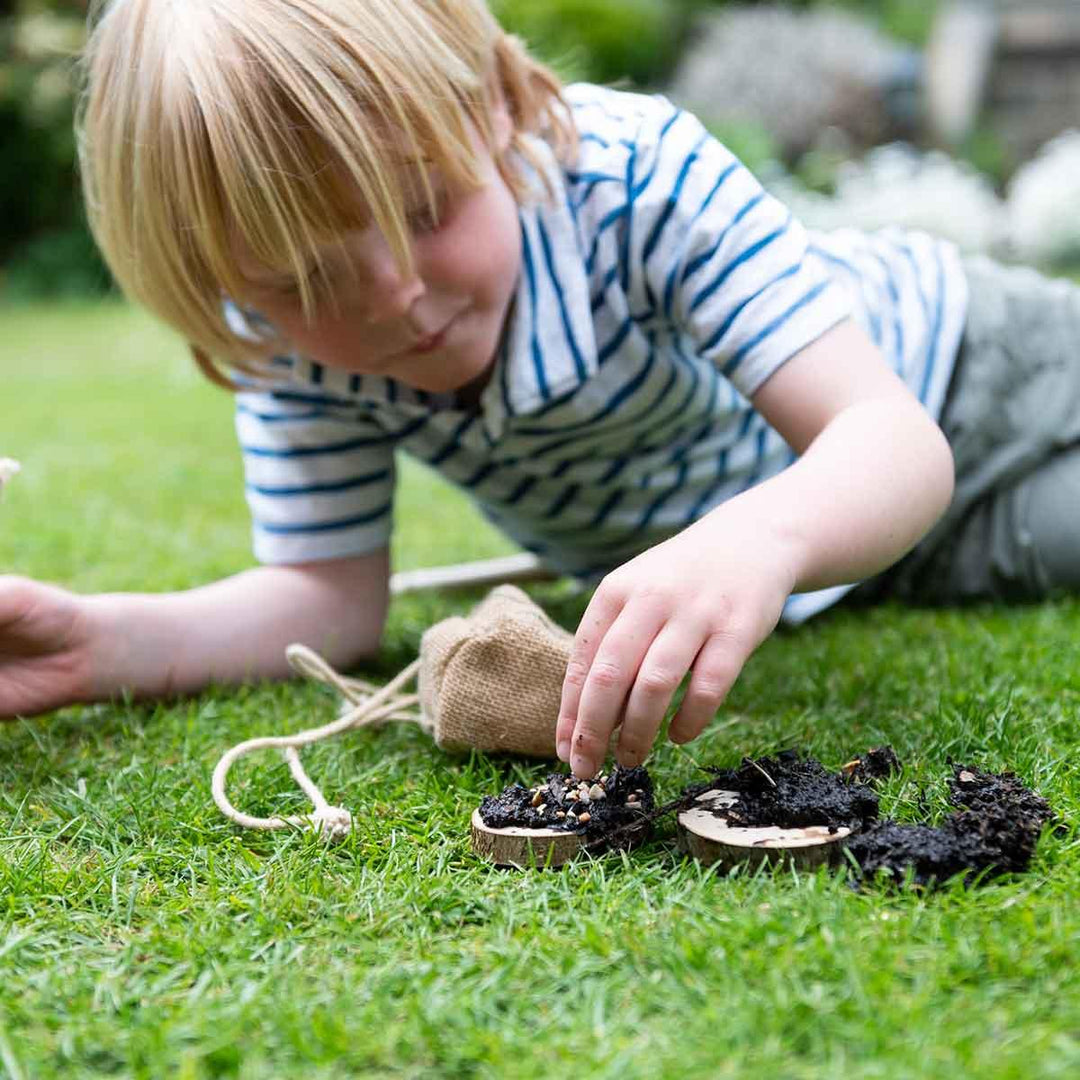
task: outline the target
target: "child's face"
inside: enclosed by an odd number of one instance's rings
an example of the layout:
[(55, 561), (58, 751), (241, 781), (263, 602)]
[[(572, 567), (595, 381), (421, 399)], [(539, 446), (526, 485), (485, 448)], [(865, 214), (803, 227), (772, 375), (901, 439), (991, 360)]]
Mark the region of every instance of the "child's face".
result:
[[(295, 278), (258, 265), (238, 250), (239, 269), (252, 288), (241, 300), (257, 310), (273, 324), (292, 350), (327, 366), (359, 373), (385, 375), (420, 390), (445, 393), (482, 379), (490, 371), (515, 289), (521, 258), (521, 243), (516, 200), (495, 166), (491, 153), (476, 140), (483, 174), (483, 186), (467, 191), (451, 189), (436, 168), (430, 173), (439, 209), (438, 221), (431, 220), (426, 202), (419, 196), (412, 218), (414, 273), (400, 275), (388, 242), (374, 226), (347, 234), (339, 244), (325, 247), (328, 280), (312, 279), (315, 295), (332, 290), (334, 298), (319, 301), (312, 320), (304, 319)], [(504, 115), (496, 119), (497, 150), (506, 146), (510, 136), (509, 118)]]

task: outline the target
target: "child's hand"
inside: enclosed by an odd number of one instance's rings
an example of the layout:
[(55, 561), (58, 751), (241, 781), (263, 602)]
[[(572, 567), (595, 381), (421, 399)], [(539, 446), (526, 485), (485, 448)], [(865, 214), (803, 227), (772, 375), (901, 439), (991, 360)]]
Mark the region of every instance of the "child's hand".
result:
[(580, 623), (567, 670), (557, 731), (558, 754), (581, 778), (596, 775), (604, 759), (612, 731), (621, 723), (616, 759), (626, 767), (644, 762), (671, 699), (687, 671), (693, 669), (692, 679), (670, 730), (670, 739), (681, 744), (696, 737), (713, 717), (750, 654), (774, 628), (794, 582), (791, 552), (733, 509), (722, 507), (680, 534), (647, 551), (608, 575), (597, 589)]
[(566, 674), (557, 732), (558, 753), (580, 777), (593, 776), (604, 759), (611, 732), (622, 722), (616, 757), (625, 766), (644, 761), (672, 696), (688, 669), (694, 669), (689, 688), (669, 733), (674, 742), (690, 741), (707, 725), (753, 650), (774, 629), (789, 593), (862, 580), (892, 564), (924, 535), (947, 507), (953, 488), (953, 457), (944, 436), (857, 325), (844, 320), (782, 365), (752, 397), (753, 405), (800, 457), (784, 471), (721, 505), (680, 534), (632, 560), (603, 579), (581, 622)]
[(0, 575), (0, 719), (35, 715), (88, 697), (91, 691), (90, 634), (80, 598), (64, 590), (20, 577)]

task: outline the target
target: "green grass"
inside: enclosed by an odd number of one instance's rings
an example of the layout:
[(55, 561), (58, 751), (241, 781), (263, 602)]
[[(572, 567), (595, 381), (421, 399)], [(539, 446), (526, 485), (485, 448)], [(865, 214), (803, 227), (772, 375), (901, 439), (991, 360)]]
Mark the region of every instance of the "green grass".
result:
[[(992, 768), (1011, 766), (1049, 798), (1069, 825), (1062, 835), (1044, 837), (1030, 873), (974, 891), (953, 887), (932, 895), (855, 891), (831, 872), (708, 873), (677, 855), (668, 826), (646, 848), (550, 873), (492, 871), (469, 854), (465, 822), (482, 795), (544, 771), (543, 764), (445, 756), (417, 729), (356, 733), (308, 752), (305, 759), (329, 798), (353, 809), (359, 828), (344, 845), (326, 849), (309, 835), (241, 833), (216, 812), (208, 783), (217, 756), (236, 740), (329, 720), (336, 703), (321, 689), (297, 684), (212, 693), (174, 706), (81, 708), (0, 729), (0, 1073), (16, 1077), (514, 1076), (519, 1077), (1073, 1077), (1080, 1066), (1080, 857), (1077, 831), (1080, 604), (1068, 602), (1025, 609), (839, 611), (768, 642), (751, 662), (713, 730), (688, 748), (660, 747), (651, 763), (661, 797), (673, 795), (705, 764), (799, 744), (833, 765), (874, 743), (892, 742), (907, 766), (886, 788), (884, 810), (909, 818), (943, 809), (948, 756)], [(175, 341), (121, 305), (0, 311), (0, 370), (4, 407), (0, 451), (25, 465), (0, 507), (0, 566), (84, 589), (171, 589), (196, 584), (249, 565), (247, 524), (226, 396), (199, 381)], [(508, 551), (466, 504), (420, 469), (406, 469), (395, 558), (400, 568)], [(400, 600), (393, 608), (379, 678), (412, 658), (425, 625), (477, 601), (472, 594)], [(235, 797), (254, 813), (302, 807), (283, 765), (268, 754), (239, 768)], [(585, 601), (559, 584), (533, 591), (569, 627)]]

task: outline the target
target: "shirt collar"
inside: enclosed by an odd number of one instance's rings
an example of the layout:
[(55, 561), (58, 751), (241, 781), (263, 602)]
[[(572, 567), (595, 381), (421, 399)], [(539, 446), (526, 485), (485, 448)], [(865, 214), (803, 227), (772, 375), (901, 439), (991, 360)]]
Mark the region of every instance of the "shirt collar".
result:
[(511, 418), (531, 414), (573, 391), (597, 370), (597, 352), (582, 237), (569, 199), (563, 170), (549, 145), (540, 139), (529, 140), (536, 165), (520, 158), (521, 168), (529, 187), (529, 197), (519, 209), (522, 255), (518, 282), (491, 380), (481, 396), (482, 421), (490, 438), (499, 438)]

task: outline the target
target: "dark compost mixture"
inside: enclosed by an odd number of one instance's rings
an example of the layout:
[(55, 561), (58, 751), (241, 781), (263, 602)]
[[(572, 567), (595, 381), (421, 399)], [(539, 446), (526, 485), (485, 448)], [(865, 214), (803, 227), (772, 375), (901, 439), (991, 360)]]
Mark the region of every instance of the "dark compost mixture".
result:
[[(878, 817), (878, 795), (871, 787), (855, 778), (854, 762), (839, 773), (830, 773), (817, 760), (801, 757), (794, 751), (785, 751), (774, 757), (755, 760), (747, 758), (735, 769), (709, 768), (713, 780), (694, 787), (693, 794), (717, 788), (738, 793), (735, 804), (713, 811), (736, 827), (776, 826), (781, 827), (826, 826), (832, 833), (841, 827), (858, 829)], [(866, 758), (893, 753), (887, 750), (872, 751)], [(883, 767), (877, 775), (886, 775), (890, 769)]]
[(479, 808), (481, 820), (490, 828), (521, 827), (537, 829), (553, 829), (582, 834), (592, 846), (600, 846), (608, 837), (615, 841), (615, 846), (629, 846), (648, 827), (655, 805), (652, 781), (645, 767), (625, 769), (616, 766), (611, 772), (587, 781), (568, 774), (552, 773), (540, 786), (529, 788), (516, 784), (509, 786), (499, 796), (485, 796)]
[(1023, 785), (1013, 773), (994, 774), (956, 765), (950, 787), (950, 801), (958, 809), (937, 826), (878, 820), (878, 795), (870, 785), (901, 766), (893, 750), (885, 747), (870, 751), (833, 774), (815, 760), (790, 751), (757, 760), (745, 759), (736, 770), (709, 769), (714, 779), (691, 789), (694, 795), (714, 787), (738, 792), (737, 803), (715, 811), (736, 826), (826, 827), (835, 832), (841, 826), (855, 831), (843, 844), (864, 879), (882, 874), (924, 886), (964, 873), (969, 881), (1027, 869), (1042, 828), (1054, 817), (1047, 801)]
[(963, 873), (967, 882), (983, 881), (1002, 873), (1026, 871), (1043, 827), (1055, 817), (1047, 801), (1024, 785), (1013, 773), (992, 774), (967, 766), (954, 766), (949, 799), (957, 809), (936, 826), (879, 819), (879, 796), (873, 785), (901, 767), (896, 755), (888, 746), (869, 751), (832, 773), (816, 760), (790, 750), (759, 759), (746, 758), (734, 769), (709, 768), (710, 780), (687, 787), (680, 798), (657, 808), (651, 780), (645, 768), (616, 769), (591, 781), (556, 772), (535, 788), (512, 785), (497, 796), (484, 797), (479, 814), (488, 827), (548, 828), (583, 834), (588, 848), (626, 847), (643, 838), (651, 823), (664, 814), (692, 807), (703, 792), (721, 788), (738, 794), (735, 803), (712, 811), (737, 827), (774, 826), (792, 828), (823, 826), (833, 832), (848, 827), (854, 834), (842, 841), (862, 880), (883, 875), (927, 887)]
[(880, 872), (901, 879), (910, 874), (912, 882), (925, 886), (963, 873), (967, 880), (1026, 870), (1044, 825), (1054, 817), (1046, 800), (1024, 786), (1012, 773), (994, 774), (956, 765), (950, 787), (950, 803), (959, 808), (937, 826), (899, 824), (893, 821), (879, 821), (845, 843), (864, 877), (872, 877)]

